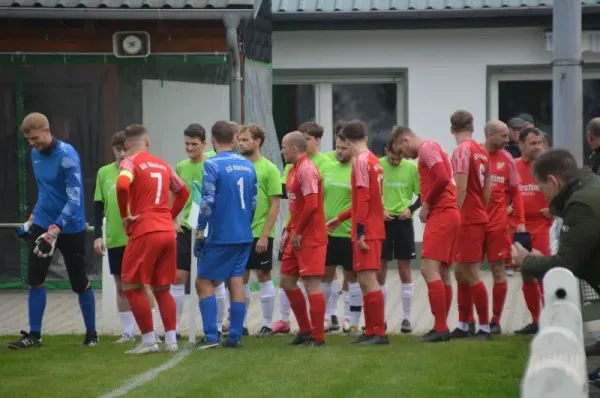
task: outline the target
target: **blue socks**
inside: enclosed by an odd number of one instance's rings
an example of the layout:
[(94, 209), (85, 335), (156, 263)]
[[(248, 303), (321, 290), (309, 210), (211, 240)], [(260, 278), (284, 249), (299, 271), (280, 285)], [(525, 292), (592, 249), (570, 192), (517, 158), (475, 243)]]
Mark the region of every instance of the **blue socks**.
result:
[(217, 302), (216, 297), (217, 296), (213, 295), (200, 300), (199, 304), (203, 325), (204, 332), (206, 340), (210, 342), (218, 342), (217, 323)]
[(230, 302), (230, 329), (228, 337), (229, 342), (236, 343), (241, 339), (243, 332), (243, 325), (246, 312), (246, 306), (245, 302)]
[(82, 313), (85, 326), (87, 330), (95, 330), (96, 326), (95, 321), (96, 321), (95, 308), (95, 299), (94, 290), (91, 288), (78, 295), (80, 308)]
[(46, 288), (42, 286), (43, 287), (30, 288), (28, 294), (28, 308), (29, 318), (30, 334), (31, 334), (38, 338), (40, 337), (42, 324), (43, 315), (46, 307), (47, 292)]

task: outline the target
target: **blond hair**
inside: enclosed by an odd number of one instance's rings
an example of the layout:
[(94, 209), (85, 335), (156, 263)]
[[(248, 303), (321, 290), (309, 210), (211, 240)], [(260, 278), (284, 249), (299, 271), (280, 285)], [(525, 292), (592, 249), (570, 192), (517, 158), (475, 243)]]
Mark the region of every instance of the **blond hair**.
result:
[(49, 122), (46, 116), (40, 113), (34, 112), (27, 115), (24, 119), (22, 123), (20, 128), (23, 133), (27, 134), (33, 130), (49, 128)]

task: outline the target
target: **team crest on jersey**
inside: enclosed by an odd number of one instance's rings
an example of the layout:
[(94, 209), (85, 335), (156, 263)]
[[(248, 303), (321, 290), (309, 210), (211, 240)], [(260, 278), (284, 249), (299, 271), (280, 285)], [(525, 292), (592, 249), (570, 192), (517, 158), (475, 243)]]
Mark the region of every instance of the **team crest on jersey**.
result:
[(499, 170), (502, 170), (504, 168), (505, 164), (505, 162), (499, 162), (496, 164), (496, 168)]

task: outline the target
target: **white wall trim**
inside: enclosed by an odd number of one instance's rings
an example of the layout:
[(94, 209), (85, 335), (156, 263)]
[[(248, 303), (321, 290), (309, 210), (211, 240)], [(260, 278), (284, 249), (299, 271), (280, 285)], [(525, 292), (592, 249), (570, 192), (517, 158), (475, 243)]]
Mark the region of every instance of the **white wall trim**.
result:
[[(600, 53), (600, 31), (583, 31), (581, 37), (581, 53), (587, 52), (596, 53)], [(550, 32), (545, 32), (546, 44), (546, 48), (548, 52), (553, 52), (553, 34), (550, 30)]]

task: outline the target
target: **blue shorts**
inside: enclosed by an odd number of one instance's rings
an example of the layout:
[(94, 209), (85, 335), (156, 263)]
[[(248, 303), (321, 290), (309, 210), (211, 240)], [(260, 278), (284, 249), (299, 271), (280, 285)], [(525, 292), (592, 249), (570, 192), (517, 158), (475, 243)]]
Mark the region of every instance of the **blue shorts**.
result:
[(204, 279), (219, 281), (226, 281), (233, 277), (243, 277), (251, 251), (253, 243), (249, 243), (233, 244), (211, 244), (207, 243), (204, 247), (201, 257), (198, 259), (197, 276)]

